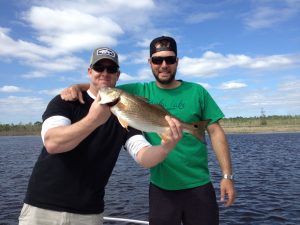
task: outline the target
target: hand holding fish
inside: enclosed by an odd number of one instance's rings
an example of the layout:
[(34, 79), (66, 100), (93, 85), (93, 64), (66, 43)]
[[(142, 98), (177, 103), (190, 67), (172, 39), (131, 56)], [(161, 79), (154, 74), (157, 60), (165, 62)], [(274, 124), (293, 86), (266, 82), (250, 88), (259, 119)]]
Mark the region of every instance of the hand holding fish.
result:
[(138, 151), (135, 160), (141, 165), (146, 168), (150, 168), (156, 165), (164, 160), (168, 155), (175, 147), (178, 142), (182, 137), (182, 126), (180, 122), (175, 118), (168, 115), (164, 117), (166, 121), (169, 126), (161, 135), (162, 139), (161, 145), (153, 146), (148, 146), (143, 148)]
[(164, 117), (167, 121), (169, 125), (169, 129), (168, 127), (165, 132), (159, 135), (162, 137), (162, 144), (161, 142), (162, 147), (165, 151), (166, 155), (167, 154), (173, 149), (174, 149), (179, 140), (182, 138), (182, 127), (180, 122), (175, 118), (168, 115)]
[(95, 123), (96, 127), (97, 127), (103, 124), (108, 120), (111, 115), (111, 113), (110, 109), (108, 105), (104, 105), (98, 104), (101, 98), (99, 94), (99, 92), (96, 97), (89, 110), (87, 117), (89, 119)]

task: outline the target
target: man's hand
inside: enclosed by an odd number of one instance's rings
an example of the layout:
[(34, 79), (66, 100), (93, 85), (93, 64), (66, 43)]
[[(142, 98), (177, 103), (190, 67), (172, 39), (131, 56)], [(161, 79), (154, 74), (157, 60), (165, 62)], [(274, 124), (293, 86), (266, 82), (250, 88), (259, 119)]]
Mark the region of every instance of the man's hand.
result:
[(143, 148), (137, 153), (136, 160), (139, 164), (146, 168), (150, 168), (156, 165), (164, 160), (167, 156), (175, 147), (178, 142), (182, 137), (182, 127), (180, 122), (176, 119), (169, 116), (164, 117), (168, 122), (169, 123), (169, 127), (164, 133), (160, 135), (162, 139), (161, 145), (153, 146), (148, 146)]
[(234, 203), (236, 195), (236, 192), (235, 192), (233, 180), (225, 179), (223, 178), (221, 181), (220, 186), (221, 198), (221, 202), (223, 202), (225, 207), (229, 207), (230, 206)]
[(83, 104), (85, 103), (83, 99), (82, 92), (79, 85), (76, 84), (62, 90), (60, 94), (61, 98), (66, 101), (74, 101), (79, 100), (79, 102)]
[(89, 118), (92, 123), (95, 123), (96, 127), (97, 127), (105, 123), (109, 118), (111, 114), (110, 108), (108, 105), (99, 103), (101, 98), (99, 92), (98, 93), (96, 97), (89, 110), (89, 112), (87, 116), (87, 118)]
[(167, 129), (162, 135), (161, 133), (162, 141), (162, 146), (164, 150), (168, 153), (173, 149), (174, 149), (177, 144), (182, 137), (182, 127), (180, 122), (176, 119), (167, 115), (165, 118), (167, 121), (169, 125), (169, 129)]

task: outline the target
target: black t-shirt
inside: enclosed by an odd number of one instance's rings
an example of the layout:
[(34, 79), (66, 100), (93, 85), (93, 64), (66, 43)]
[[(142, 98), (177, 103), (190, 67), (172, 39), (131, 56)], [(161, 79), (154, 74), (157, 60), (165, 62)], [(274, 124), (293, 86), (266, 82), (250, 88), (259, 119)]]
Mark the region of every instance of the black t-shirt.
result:
[[(73, 213), (88, 214), (101, 213), (104, 209), (104, 190), (117, 159), (121, 148), (131, 136), (142, 133), (130, 127), (128, 131), (120, 125), (116, 117), (112, 115), (107, 122), (96, 129), (74, 149), (66, 153), (54, 154), (48, 154), (44, 146), (34, 167), (30, 178), (26, 195), (24, 202), (37, 207), (59, 211), (64, 211)], [(51, 100), (43, 116), (43, 121), (52, 116), (59, 115), (69, 118), (72, 124), (82, 119), (88, 112), (91, 105), (94, 100), (85, 92), (83, 93), (85, 102), (83, 105), (77, 101), (73, 102), (65, 102), (58, 96)]]

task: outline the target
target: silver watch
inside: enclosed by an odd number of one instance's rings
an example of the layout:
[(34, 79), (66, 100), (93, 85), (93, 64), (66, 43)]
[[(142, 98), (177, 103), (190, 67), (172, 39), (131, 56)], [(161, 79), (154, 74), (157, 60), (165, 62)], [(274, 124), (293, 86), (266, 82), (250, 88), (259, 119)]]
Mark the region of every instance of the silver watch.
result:
[(224, 174), (223, 177), (225, 179), (233, 180), (233, 175), (232, 174), (228, 175), (230, 174)]

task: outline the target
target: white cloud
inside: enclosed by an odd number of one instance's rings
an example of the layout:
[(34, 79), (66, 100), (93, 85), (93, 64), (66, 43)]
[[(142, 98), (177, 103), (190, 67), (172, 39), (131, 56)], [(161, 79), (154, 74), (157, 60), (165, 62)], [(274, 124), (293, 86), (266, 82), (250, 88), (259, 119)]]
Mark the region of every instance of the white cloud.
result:
[(37, 92), (40, 94), (45, 94), (51, 96), (55, 96), (59, 94), (60, 94), (60, 92), (65, 88), (56, 88), (58, 89), (48, 90), (42, 90)]
[(6, 98), (0, 98), (0, 121), (7, 121), (7, 123), (12, 123), (16, 124), (20, 122), (26, 123), (27, 122), (39, 121), (41, 120), (41, 116), (44, 110), (45, 110), (46, 104), (41, 98), (37, 97), (22, 97), (10, 96)]
[[(1, 44), (0, 52), (0, 56), (4, 56), (6, 58), (16, 58), (20, 60), (33, 60), (31, 61), (37, 60), (41, 60), (41, 56), (38, 53), (44, 52), (44, 48), (32, 43), (27, 42), (20, 40), (16, 41), (9, 37), (8, 35), (10, 31), (11, 30), (1, 27), (0, 28), (0, 46)], [(0, 58), (3, 59), (3, 57)]]
[(287, 81), (280, 84), (279, 89), (281, 91), (291, 91), (300, 92), (300, 80), (295, 80), (291, 81)]
[(99, 1), (91, 0), (83, 0), (85, 1), (79, 0), (70, 1), (66, 0), (46, 0), (42, 1), (36, 0), (34, 4), (47, 6), (51, 8), (66, 9), (72, 8), (77, 10), (80, 11), (93, 14), (97, 14), (102, 13), (100, 14), (108, 13), (116, 11), (120, 11), (120, 9), (122, 9), (126, 11), (129, 10), (143, 10), (147, 9), (155, 7), (154, 6), (154, 2), (151, 0), (142, 0), (144, 1), (136, 0), (129, 1), (119, 0), (103, 0)]
[(211, 85), (207, 83), (198, 82), (198, 84), (199, 84), (205, 88), (206, 89), (210, 89), (211, 87)]
[(276, 3), (272, 5), (273, 1), (270, 1), (270, 5), (267, 5), (268, 1), (261, 4), (260, 3), (262, 2), (257, 1), (258, 5), (254, 7), (256, 8), (255, 9), (248, 13), (245, 18), (245, 22), (247, 26), (251, 29), (259, 29), (272, 27), (277, 24), (282, 23), (292, 18), (298, 14), (299, 14), (300, 10), (299, 11), (300, 7), (299, 1), (293, 1), (286, 0), (282, 1), (278, 1), (277, 3), (282, 3), (276, 5)]
[(6, 93), (10, 93), (25, 92), (29, 92), (30, 90), (15, 86), (11, 86), (7, 85), (7, 86), (0, 87), (0, 92)]
[(47, 77), (48, 75), (48, 73), (47, 72), (37, 71), (34, 71), (21, 75), (21, 77), (29, 79), (36, 78), (40, 78)]
[(136, 76), (130, 75), (125, 73), (121, 73), (119, 80), (122, 81), (140, 81), (144, 82), (146, 81), (153, 80), (153, 76), (151, 71), (150, 69), (145, 67), (146, 68), (141, 69), (138, 71)]
[(71, 1), (37, 1), (33, 0), (28, 11), (20, 13), (29, 33), (34, 35), (31, 43), (30, 38), (18, 40), (9, 36), (10, 32), (9, 28), (0, 27), (0, 52), (1, 60), (7, 62), (16, 59), (23, 63), (32, 67), (45, 70), (44, 74), (40, 73), (26, 74), (22, 76), (28, 78), (41, 77), (45, 76), (47, 71), (63, 71), (70, 70), (75, 64), (70, 63), (66, 64), (62, 61), (81, 61), (73, 55), (83, 51), (92, 49), (97, 46), (114, 46), (118, 45), (120, 36), (125, 32), (131, 32), (133, 37), (136, 32), (139, 36), (149, 22), (150, 13), (155, 7), (153, 0), (146, 0), (142, 1), (136, 0), (125, 2), (120, 0), (98, 1), (89, 0), (83, 1), (79, 0)]
[[(0, 59), (5, 59), (10, 58), (19, 60), (23, 63), (31, 66), (37, 68), (42, 68), (48, 71), (61, 71), (72, 70), (77, 68), (83, 65), (84, 61), (78, 57), (72, 56), (66, 56), (58, 57), (56, 50), (41, 46), (31, 43), (19, 40), (15, 41), (7, 36), (7, 30), (3, 29), (0, 29), (0, 46), (1, 44), (0, 52), (0, 56), (6, 56)], [(23, 75), (26, 77), (38, 76), (42, 76), (41, 71), (38, 75), (37, 73), (31, 75), (27, 74)], [(53, 59), (54, 55), (56, 58)]]
[[(94, 18), (109, 18), (113, 19), (113, 23), (123, 30), (131, 31), (135, 31), (143, 29), (142, 25), (149, 22), (150, 18), (153, 14), (152, 12), (155, 8), (154, 1), (150, 0), (142, 0), (144, 1), (136, 0), (129, 1), (119, 0), (101, 0), (103, 1), (87, 0), (83, 1), (79, 0), (71, 1), (66, 1), (55, 0), (51, 1), (36, 1), (36, 6), (43, 7), (59, 11), (68, 11), (72, 10), (82, 13), (79, 15), (88, 15)], [(101, 32), (104, 36), (109, 37), (111, 36), (102, 29), (101, 24), (97, 24), (94, 28), (94, 33)], [(79, 18), (83, 19), (89, 18), (85, 16)], [(81, 20), (78, 25), (83, 24)], [(69, 20), (73, 20), (72, 16)], [(83, 27), (83, 31), (86, 29)], [(90, 26), (88, 23), (88, 27)]]
[(123, 71), (120, 75), (119, 80), (122, 81), (132, 81), (136, 80), (136, 77), (133, 76), (126, 73), (123, 73)]
[(98, 17), (72, 9), (67, 9), (61, 10), (42, 7), (32, 7), (24, 17), (25, 20), (37, 31), (38, 35), (37, 39), (51, 48), (58, 49), (62, 52), (66, 52), (92, 48), (100, 43), (109, 46), (114, 46), (117, 42), (116, 37), (124, 32), (119, 25), (111, 19), (105, 16)]
[(252, 58), (246, 55), (236, 55), (232, 54), (224, 55), (210, 51), (206, 51), (202, 56), (202, 58), (196, 58), (184, 57), (180, 60), (178, 69), (181, 74), (186, 75), (190, 75), (200, 77), (216, 76), (219, 71), (235, 67), (239, 68), (262, 69), (268, 69), (272, 70), (287, 66), (291, 66), (299, 64), (298, 56), (288, 55), (273, 55), (269, 56)]
[(227, 81), (229, 82), (225, 82), (221, 84), (219, 88), (224, 90), (231, 89), (238, 89), (242, 88), (247, 87), (247, 84), (241, 82), (235, 81)]
[(196, 14), (192, 14), (190, 15), (184, 20), (188, 23), (194, 24), (199, 23), (201, 23), (205, 21), (214, 19), (219, 17), (220, 15), (219, 13), (211, 12), (206, 13), (202, 12)]
[(278, 55), (272, 55), (274, 56), (270, 56), (254, 58), (247, 64), (245, 64), (245, 67), (256, 69), (265, 69), (276, 68), (287, 65), (291, 65), (296, 62), (294, 58), (290, 56)]
[(78, 57), (66, 56), (65, 57), (57, 58), (51, 61), (47, 60), (42, 61), (38, 62), (31, 62), (34, 67), (43, 69), (49, 71), (66, 71), (80, 69), (84, 67), (87, 63), (82, 59)]

